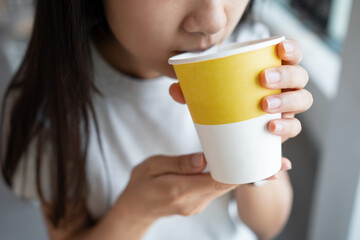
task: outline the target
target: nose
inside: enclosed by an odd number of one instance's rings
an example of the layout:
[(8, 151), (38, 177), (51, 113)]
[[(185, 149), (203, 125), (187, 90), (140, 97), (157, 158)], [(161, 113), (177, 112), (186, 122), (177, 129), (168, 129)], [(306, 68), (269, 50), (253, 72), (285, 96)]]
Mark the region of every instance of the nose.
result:
[(194, 0), (194, 6), (191, 12), (187, 15), (183, 22), (183, 27), (187, 32), (191, 33), (195, 33), (199, 32), (208, 35), (214, 34), (218, 32), (227, 25), (227, 17), (223, 2), (222, 0)]

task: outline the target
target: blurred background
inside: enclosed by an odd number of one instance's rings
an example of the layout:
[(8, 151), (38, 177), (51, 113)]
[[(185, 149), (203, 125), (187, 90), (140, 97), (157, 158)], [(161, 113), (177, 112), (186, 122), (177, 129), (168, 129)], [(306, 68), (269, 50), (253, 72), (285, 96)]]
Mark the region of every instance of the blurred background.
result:
[[(302, 64), (309, 72), (310, 82), (306, 88), (312, 92), (314, 99), (313, 107), (305, 113), (298, 115), (303, 125), (303, 131), (299, 136), (286, 142), (283, 147), (284, 155), (292, 160), (293, 166), (290, 175), (294, 190), (294, 203), (289, 222), (277, 240), (360, 240), (360, 126), (360, 83), (359, 79), (360, 61), (360, 0), (255, 0), (253, 11), (254, 21), (262, 23), (269, 27), (271, 35), (281, 35), (298, 40), (302, 47), (304, 56)], [(0, 0), (0, 91), (1, 99), (12, 74), (20, 63), (28, 42), (33, 20), (33, 0)], [(12, 194), (5, 186), (1, 178), (0, 183), (0, 239), (12, 240), (27, 239), (47, 239), (39, 206), (16, 198)]]

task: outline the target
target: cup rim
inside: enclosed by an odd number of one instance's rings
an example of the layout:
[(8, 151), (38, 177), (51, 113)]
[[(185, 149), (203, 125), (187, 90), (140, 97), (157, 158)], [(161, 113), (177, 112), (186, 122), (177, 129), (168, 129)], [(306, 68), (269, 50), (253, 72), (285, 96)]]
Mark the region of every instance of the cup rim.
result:
[(222, 58), (234, 55), (248, 52), (268, 47), (278, 44), (285, 40), (285, 36), (273, 36), (275, 37), (266, 38), (253, 41), (241, 42), (230, 43), (218, 46), (215, 46), (202, 52), (188, 52), (179, 54), (172, 57), (167, 60), (170, 65), (178, 65), (205, 61)]

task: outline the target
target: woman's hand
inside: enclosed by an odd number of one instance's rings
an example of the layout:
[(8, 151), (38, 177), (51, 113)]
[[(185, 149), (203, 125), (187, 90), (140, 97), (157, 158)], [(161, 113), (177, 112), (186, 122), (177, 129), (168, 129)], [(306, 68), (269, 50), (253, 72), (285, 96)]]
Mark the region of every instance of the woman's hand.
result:
[[(303, 112), (309, 109), (314, 101), (311, 94), (308, 90), (303, 89), (307, 83), (309, 79), (308, 73), (305, 69), (298, 65), (302, 58), (302, 53), (299, 44), (293, 40), (286, 40), (277, 46), (277, 50), (279, 58), (282, 59), (283, 65), (276, 68), (264, 70), (260, 75), (260, 82), (263, 87), (270, 89), (282, 89), (282, 93), (275, 95), (265, 97), (262, 101), (261, 104), (264, 111), (270, 113), (282, 113), (282, 119), (273, 120), (269, 122), (268, 127), (269, 131), (282, 137), (282, 142), (299, 134), (301, 130), (301, 124), (299, 120), (294, 118), (295, 114)], [(178, 83), (175, 83), (170, 86), (169, 92), (173, 99), (179, 103), (186, 103), (180, 87)]]
[(282, 137), (282, 142), (299, 134), (301, 130), (301, 124), (294, 114), (303, 112), (309, 109), (313, 103), (313, 99), (311, 93), (304, 89), (303, 90), (309, 79), (307, 71), (297, 64), (302, 60), (302, 53), (299, 44), (293, 40), (286, 40), (277, 46), (278, 55), (283, 61), (283, 65), (277, 68), (267, 69), (260, 74), (260, 82), (263, 87), (270, 89), (282, 89), (282, 93), (275, 95), (265, 97), (262, 101), (261, 104), (264, 111), (270, 113), (282, 113), (282, 119), (273, 120), (269, 122), (268, 127), (269, 131)]
[(130, 180), (126, 188), (119, 198), (117, 204), (120, 212), (134, 222), (140, 222), (146, 220), (153, 223), (159, 217), (171, 215), (177, 215), (190, 216), (201, 212), (208, 205), (210, 201), (236, 188), (239, 185), (232, 185), (219, 183), (212, 179), (209, 173), (202, 173), (206, 165), (206, 162), (202, 153), (180, 156), (155, 156), (148, 159), (136, 167), (132, 172)]
[[(268, 125), (269, 132), (282, 137), (282, 142), (284, 142), (290, 138), (297, 136), (301, 130), (301, 124), (294, 114), (303, 112), (309, 109), (313, 102), (313, 98), (310, 92), (304, 89), (303, 89), (309, 80), (309, 75), (305, 69), (298, 65), (302, 58), (302, 53), (299, 44), (293, 40), (286, 40), (277, 46), (277, 52), (280, 59), (282, 59), (283, 65), (279, 67), (271, 69), (267, 69), (260, 74), (260, 82), (263, 87), (270, 89), (282, 89), (282, 93), (276, 95), (268, 96), (263, 98), (261, 104), (264, 111), (270, 113), (282, 113), (282, 119), (271, 120)], [(281, 170), (287, 170), (291, 169), (291, 162), (287, 159), (283, 157)], [(273, 179), (277, 177), (277, 175), (275, 175), (269, 179)]]
[[(264, 70), (260, 75), (260, 82), (263, 87), (270, 89), (282, 89), (282, 93), (265, 97), (261, 100), (261, 105), (264, 111), (270, 113), (282, 113), (282, 119), (278, 119), (270, 121), (267, 126), (270, 132), (274, 134), (282, 137), (282, 142), (284, 142), (288, 139), (297, 136), (301, 130), (301, 124), (294, 114), (303, 112), (307, 110), (311, 107), (313, 100), (311, 93), (307, 90), (303, 89), (307, 83), (309, 79), (308, 73), (305, 69), (298, 65), (302, 58), (302, 53), (299, 44), (293, 40), (286, 40), (277, 46), (277, 52), (279, 57), (282, 61), (283, 65), (276, 68)], [(186, 103), (180, 87), (178, 83), (171, 84), (169, 91), (174, 100), (180, 103)], [(287, 159), (283, 157), (281, 170), (287, 170), (291, 169), (291, 162)], [(276, 174), (275, 176), (268, 179), (276, 178)]]

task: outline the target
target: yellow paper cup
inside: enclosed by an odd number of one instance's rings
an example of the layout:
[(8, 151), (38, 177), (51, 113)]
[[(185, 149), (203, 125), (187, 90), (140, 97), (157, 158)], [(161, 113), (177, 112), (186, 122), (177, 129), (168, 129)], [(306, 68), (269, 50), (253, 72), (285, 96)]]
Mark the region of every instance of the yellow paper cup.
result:
[(173, 65), (181, 88), (196, 128), (208, 165), (211, 175), (216, 181), (232, 184), (241, 184), (259, 181), (271, 176), (281, 169), (281, 138), (270, 133), (267, 129), (267, 124), (270, 120), (281, 118), (281, 114), (268, 114), (261, 110), (260, 102), (263, 97), (281, 92), (281, 90), (269, 90), (262, 87), (259, 82), (259, 75), (264, 69), (276, 67), (281, 65), (281, 59), (277, 57), (276, 45), (283, 41), (286, 37), (274, 37), (265, 39), (243, 43), (234, 43), (212, 48), (202, 53), (185, 53), (169, 58), (169, 64)]

